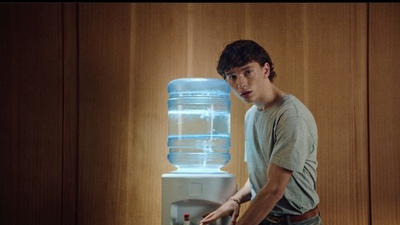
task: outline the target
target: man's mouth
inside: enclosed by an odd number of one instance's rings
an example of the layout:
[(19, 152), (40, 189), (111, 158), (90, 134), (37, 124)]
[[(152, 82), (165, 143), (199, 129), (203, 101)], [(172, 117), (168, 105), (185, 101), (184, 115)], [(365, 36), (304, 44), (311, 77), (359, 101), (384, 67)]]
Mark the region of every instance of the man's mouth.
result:
[(248, 98), (251, 92), (252, 91), (246, 91), (241, 93), (240, 92), (240, 96), (244, 98)]

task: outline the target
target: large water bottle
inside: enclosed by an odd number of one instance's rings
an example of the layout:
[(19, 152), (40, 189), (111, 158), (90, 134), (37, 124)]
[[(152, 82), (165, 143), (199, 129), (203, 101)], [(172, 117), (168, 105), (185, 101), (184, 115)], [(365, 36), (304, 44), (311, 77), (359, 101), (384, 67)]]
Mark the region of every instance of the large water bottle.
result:
[(169, 100), (168, 101), (168, 117), (169, 121), (168, 134), (168, 143), (169, 151), (168, 158), (171, 164), (177, 168), (176, 172), (203, 173), (223, 172), (219, 169), (224, 166), (229, 162), (230, 158), (229, 147), (230, 149), (230, 87), (224, 80), (207, 78), (183, 78), (172, 80), (168, 85)]

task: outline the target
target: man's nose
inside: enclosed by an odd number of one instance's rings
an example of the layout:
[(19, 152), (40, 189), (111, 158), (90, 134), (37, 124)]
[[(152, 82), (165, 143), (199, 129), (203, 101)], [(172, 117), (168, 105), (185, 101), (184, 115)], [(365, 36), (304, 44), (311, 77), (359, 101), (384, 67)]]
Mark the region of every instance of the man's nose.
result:
[(238, 89), (245, 89), (246, 87), (247, 80), (246, 79), (243, 75), (239, 75), (237, 79), (237, 85)]

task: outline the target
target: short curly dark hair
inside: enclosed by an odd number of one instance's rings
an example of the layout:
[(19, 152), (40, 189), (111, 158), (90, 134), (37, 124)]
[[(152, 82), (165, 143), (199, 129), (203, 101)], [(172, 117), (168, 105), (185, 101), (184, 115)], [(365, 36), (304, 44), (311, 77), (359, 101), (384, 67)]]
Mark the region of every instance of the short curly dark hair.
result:
[(257, 62), (260, 66), (264, 66), (266, 62), (270, 65), (270, 74), (268, 78), (272, 82), (277, 75), (275, 71), (274, 72), (274, 67), (271, 59), (267, 51), (261, 46), (255, 42), (251, 40), (238, 40), (226, 45), (225, 49), (222, 52), (219, 59), (217, 68), (217, 72), (225, 79), (225, 75), (226, 71), (236, 67), (240, 67), (245, 65), (251, 62)]

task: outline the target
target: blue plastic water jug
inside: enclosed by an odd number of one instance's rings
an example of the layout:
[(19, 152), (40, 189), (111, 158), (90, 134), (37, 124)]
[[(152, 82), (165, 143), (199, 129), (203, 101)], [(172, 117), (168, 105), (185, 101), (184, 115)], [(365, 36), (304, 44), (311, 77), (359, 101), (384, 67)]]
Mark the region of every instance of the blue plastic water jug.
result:
[(230, 158), (229, 147), (230, 149), (230, 87), (224, 80), (207, 78), (183, 78), (172, 80), (168, 85), (169, 100), (168, 101), (168, 146), (169, 150), (168, 159), (172, 165), (176, 166), (178, 172), (210, 173), (221, 172), (220, 168), (224, 166), (229, 162)]

